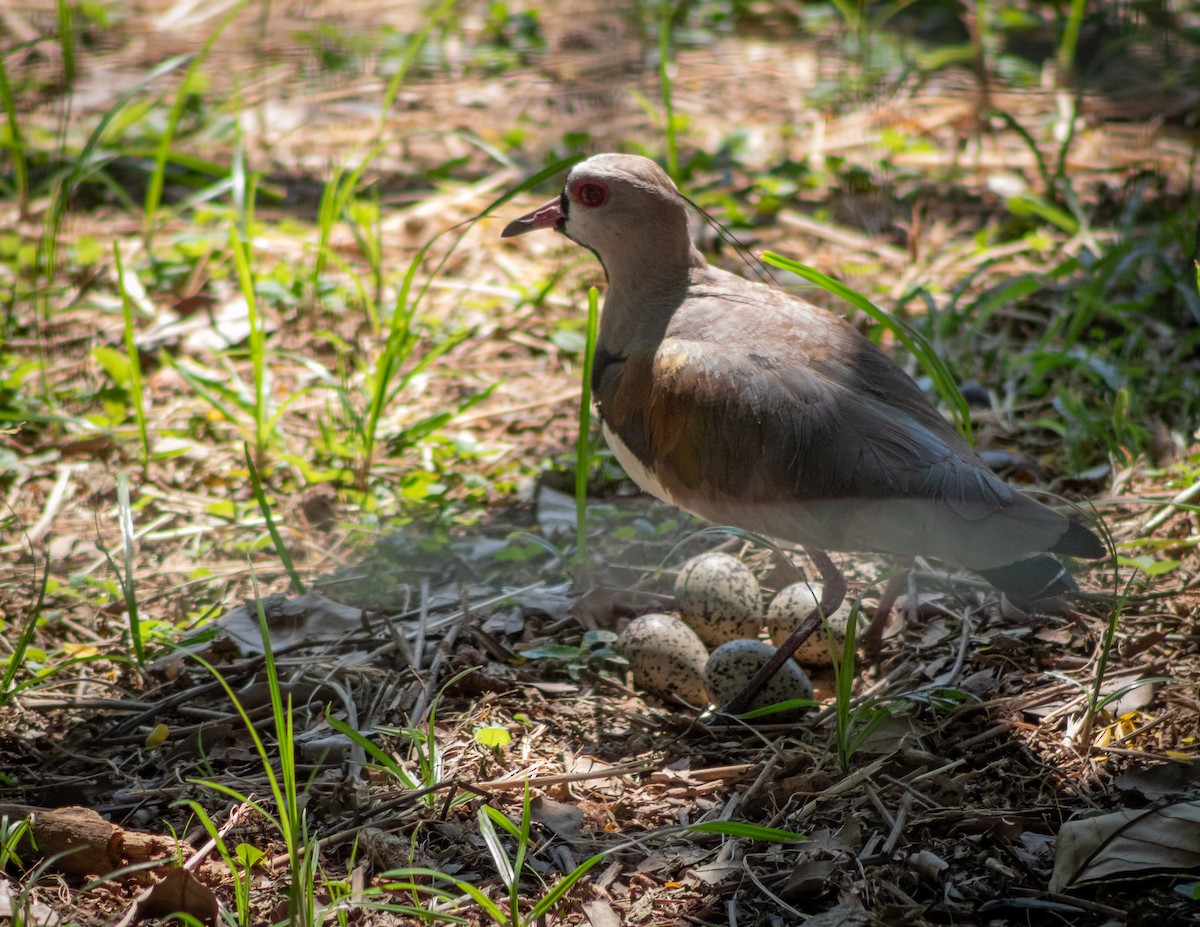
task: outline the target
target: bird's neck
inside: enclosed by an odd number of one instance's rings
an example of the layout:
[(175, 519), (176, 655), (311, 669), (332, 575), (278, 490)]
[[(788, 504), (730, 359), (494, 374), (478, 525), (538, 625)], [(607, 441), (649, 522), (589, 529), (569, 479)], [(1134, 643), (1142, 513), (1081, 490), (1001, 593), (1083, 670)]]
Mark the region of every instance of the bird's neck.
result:
[(663, 260), (661, 251), (656, 254), (651, 248), (630, 256), (615, 269), (605, 262), (608, 279), (608, 287), (601, 319), (598, 344), (615, 356), (624, 356), (634, 349), (661, 341), (674, 313), (685, 300), (693, 283), (709, 270), (705, 260), (689, 241), (686, 252), (670, 260)]

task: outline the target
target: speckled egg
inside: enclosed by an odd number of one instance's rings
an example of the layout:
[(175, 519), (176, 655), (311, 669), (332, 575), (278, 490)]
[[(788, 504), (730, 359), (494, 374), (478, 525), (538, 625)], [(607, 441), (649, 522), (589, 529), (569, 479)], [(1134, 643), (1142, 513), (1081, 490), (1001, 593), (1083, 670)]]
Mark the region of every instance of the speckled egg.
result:
[(676, 616), (662, 613), (651, 613), (636, 618), (622, 631), (614, 648), (629, 661), (635, 686), (669, 701), (675, 696), (692, 705), (703, 706), (708, 700), (703, 678), (709, 652), (694, 631)]
[[(795, 628), (818, 603), (823, 591), (823, 584), (802, 582), (787, 586), (779, 591), (769, 605), (766, 618), (767, 633), (776, 647), (781, 645)], [(826, 630), (823, 624), (800, 646), (795, 655), (796, 661), (807, 666), (828, 666), (832, 663)], [(849, 603), (844, 602), (827, 620), (830, 628), (834, 634), (835, 646), (839, 646), (844, 639), (851, 609)]]
[[(727, 703), (739, 693), (777, 649), (772, 645), (760, 640), (738, 639), (726, 643), (717, 648), (709, 658), (703, 675), (710, 697), (719, 706)], [(812, 699), (813, 688), (806, 674), (794, 661), (787, 661), (767, 684), (750, 706), (750, 710), (794, 699)], [(764, 722), (783, 720), (784, 715), (770, 715), (763, 718)]]
[(694, 557), (685, 563), (677, 577), (674, 590), (677, 607), (683, 619), (709, 648), (716, 647), (732, 639), (754, 637), (762, 626), (762, 596), (757, 580), (751, 570), (737, 558), (724, 553), (710, 552)]

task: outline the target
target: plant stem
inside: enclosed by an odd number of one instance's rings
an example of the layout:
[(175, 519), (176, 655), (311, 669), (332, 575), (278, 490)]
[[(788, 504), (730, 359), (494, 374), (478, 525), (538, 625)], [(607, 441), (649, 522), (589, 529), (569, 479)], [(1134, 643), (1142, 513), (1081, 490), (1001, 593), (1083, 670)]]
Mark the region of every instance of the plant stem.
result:
[(588, 292), (588, 311), (580, 404), (579, 427), (576, 443), (575, 478), (576, 525), (576, 562), (585, 569), (587, 558), (587, 493), (588, 479), (591, 468), (591, 429), (592, 377), (595, 348), (598, 331), (598, 290), (592, 286)]

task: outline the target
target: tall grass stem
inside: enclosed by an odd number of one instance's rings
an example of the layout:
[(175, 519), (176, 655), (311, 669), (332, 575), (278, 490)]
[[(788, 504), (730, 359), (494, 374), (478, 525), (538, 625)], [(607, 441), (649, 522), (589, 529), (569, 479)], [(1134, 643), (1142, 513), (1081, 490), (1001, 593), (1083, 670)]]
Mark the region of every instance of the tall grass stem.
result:
[(763, 261), (804, 278), (848, 302), (893, 333), (898, 340), (913, 354), (932, 381), (938, 393), (954, 413), (959, 429), (967, 440), (971, 440), (972, 431), (969, 408), (950, 372), (926, 338), (911, 326), (875, 304), (863, 295), (817, 270), (767, 250), (762, 256)]
[(121, 297), (123, 317), (124, 336), (129, 366), (130, 392), (142, 450), (143, 466), (148, 466), (150, 459), (150, 447), (144, 397), (143, 379), (140, 364), (140, 356), (136, 343), (132, 301), (125, 280), (125, 274), (118, 240), (114, 239), (113, 250), (118, 289)]
[(134, 544), (135, 540), (128, 474), (120, 473), (117, 479), (118, 515), (122, 545), (122, 555), (123, 569), (120, 577), (122, 591), (126, 607), (135, 659), (139, 667), (144, 667), (145, 661), (144, 646), (134, 576)]
[(663, 101), (667, 150), (667, 172), (672, 179), (678, 181), (678, 144), (674, 112), (672, 79), (670, 74), (672, 46), (671, 38), (675, 5), (673, 0), (662, 0), (660, 10), (659, 43), (659, 71), (661, 91)]
[(0, 145), (8, 149), (12, 163), (16, 197), (19, 214), (22, 218), (27, 217), (29, 204), (29, 179), (24, 137), (21, 131), (15, 100), (8, 78), (4, 55), (0, 53), (0, 104), (6, 117), (6, 125), (7, 137), (0, 136)]
[(250, 477), (252, 492), (262, 515), (278, 556), (288, 574), (292, 591), (301, 595), (306, 591), (306, 587), (295, 566), (273, 518), (270, 504), (265, 495), (258, 468), (251, 453), (249, 444), (244, 442), (244, 453)]
[(269, 423), (268, 398), (266, 384), (264, 324), (258, 308), (253, 274), (250, 263), (248, 246), (236, 227), (231, 226), (229, 236), (241, 291), (247, 306), (249, 329), (249, 348), (253, 372), (255, 453), (261, 464), (269, 439)]
[(251, 0), (239, 0), (209, 35), (199, 51), (193, 56), (183, 76), (156, 148), (154, 168), (151, 173), (144, 201), (144, 241), (148, 252), (151, 248), (164, 186), (166, 166), (172, 143), (175, 137), (195, 74), (225, 29)]
[(592, 405), (592, 379), (599, 318), (598, 291), (595, 287), (589, 287), (588, 294), (586, 332), (579, 414), (579, 426), (576, 441), (575, 469), (576, 543), (576, 563), (586, 570), (588, 550), (587, 500), (588, 484), (592, 461), (591, 413)]

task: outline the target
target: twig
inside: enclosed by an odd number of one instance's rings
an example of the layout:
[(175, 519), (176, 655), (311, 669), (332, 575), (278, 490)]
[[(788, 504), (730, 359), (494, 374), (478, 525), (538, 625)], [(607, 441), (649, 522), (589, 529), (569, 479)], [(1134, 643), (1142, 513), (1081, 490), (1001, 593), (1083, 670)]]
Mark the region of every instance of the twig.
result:
[(1200, 480), (1193, 484), (1176, 495), (1159, 511), (1145, 523), (1142, 530), (1144, 534), (1149, 535), (1160, 527), (1182, 506), (1190, 504), (1200, 497)]

